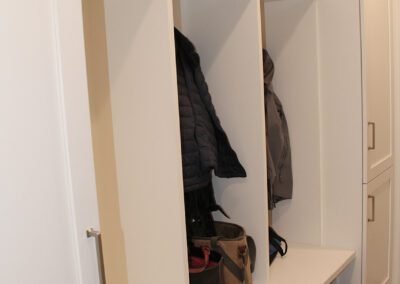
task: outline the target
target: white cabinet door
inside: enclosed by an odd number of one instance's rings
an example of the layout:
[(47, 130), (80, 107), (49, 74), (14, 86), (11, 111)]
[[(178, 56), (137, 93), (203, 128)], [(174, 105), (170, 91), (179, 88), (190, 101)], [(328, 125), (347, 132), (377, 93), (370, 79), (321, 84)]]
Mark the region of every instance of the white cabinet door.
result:
[(390, 279), (390, 262), (391, 240), (391, 205), (393, 185), (393, 170), (390, 168), (367, 185), (368, 198), (367, 215), (366, 252), (366, 284), (378, 284), (389, 283)]
[[(29, 283), (36, 284), (73, 284), (77, 283), (94, 284), (99, 283), (97, 268), (96, 252), (94, 241), (86, 237), (86, 228), (91, 227), (98, 228), (98, 217), (91, 145), (90, 128), (84, 64), (83, 49), (75, 48), (83, 45), (82, 34), (70, 33), (81, 25), (80, 1), (59, 1), (72, 4), (67, 11), (55, 5), (58, 1), (46, 0), (38, 1), (16, 0), (14, 1), (0, 1), (0, 33), (2, 40), (0, 47), (0, 220), (1, 227), (0, 242), (0, 283), (15, 284)], [(56, 25), (57, 19), (64, 16), (68, 19), (68, 26)], [(64, 29), (66, 37), (60, 37), (60, 29)], [(69, 41), (68, 36), (75, 36), (79, 40)], [(58, 8), (64, 11), (60, 16)], [(66, 52), (60, 52), (65, 46)]]
[(363, 26), (364, 82), (366, 101), (366, 116), (365, 127), (367, 128), (365, 145), (367, 154), (367, 162), (364, 182), (369, 182), (392, 165), (392, 158), (393, 154), (392, 147), (392, 98), (391, 75), (391, 27), (390, 6), (391, 0), (364, 0)]

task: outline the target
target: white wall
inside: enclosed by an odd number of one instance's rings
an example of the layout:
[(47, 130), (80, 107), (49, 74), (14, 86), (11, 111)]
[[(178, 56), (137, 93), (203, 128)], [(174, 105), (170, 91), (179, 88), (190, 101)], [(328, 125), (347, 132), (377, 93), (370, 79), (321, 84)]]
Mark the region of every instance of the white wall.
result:
[[(84, 242), (85, 231), (81, 232), (82, 239), (76, 240), (71, 204), (71, 185), (67, 169), (67, 160), (61, 102), (62, 95), (57, 52), (54, 1), (16, 1), (0, 1), (0, 32), (3, 40), (0, 46), (0, 159), (0, 222), (1, 226), (0, 245), (0, 283), (66, 283), (96, 283), (97, 273), (87, 277), (81, 274), (78, 257), (78, 243)], [(69, 18), (73, 23), (75, 18)]]

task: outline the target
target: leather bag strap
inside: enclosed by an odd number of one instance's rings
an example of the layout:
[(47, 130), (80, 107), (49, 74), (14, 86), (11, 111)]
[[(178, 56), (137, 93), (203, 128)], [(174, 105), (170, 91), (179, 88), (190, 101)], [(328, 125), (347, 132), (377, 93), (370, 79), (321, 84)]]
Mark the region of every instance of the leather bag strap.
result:
[(214, 237), (212, 238), (211, 239), (211, 246), (212, 250), (214, 250), (218, 252), (222, 255), (223, 259), (224, 266), (226, 266), (237, 279), (242, 282), (245, 282), (246, 278), (245, 275), (245, 271), (246, 265), (247, 264), (243, 263), (243, 268), (238, 267), (234, 261), (227, 255), (223, 249), (218, 243), (220, 239), (219, 237)]

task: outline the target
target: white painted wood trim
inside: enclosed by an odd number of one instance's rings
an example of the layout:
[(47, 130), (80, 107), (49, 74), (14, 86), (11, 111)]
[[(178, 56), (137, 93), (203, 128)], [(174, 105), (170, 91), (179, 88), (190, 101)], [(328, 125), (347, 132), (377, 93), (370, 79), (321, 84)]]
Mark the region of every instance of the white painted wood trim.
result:
[(73, 200), (73, 195), (72, 180), (70, 168), (69, 147), (67, 140), (68, 135), (67, 132), (67, 120), (65, 111), (64, 90), (62, 68), (62, 64), (60, 44), (59, 38), (60, 36), (59, 31), (58, 2), (57, 0), (52, 0), (52, 8), (53, 24), (55, 36), (55, 40), (57, 68), (57, 84), (58, 92), (57, 94), (59, 102), (60, 116), (60, 121), (62, 124), (62, 132), (64, 144), (65, 174), (67, 178), (67, 189), (68, 205), (70, 217), (70, 222), (71, 229), (74, 233), (73, 239), (74, 241), (74, 249), (75, 267), (77, 274), (76, 278), (77, 283), (83, 283), (82, 274), (82, 270), (80, 262), (79, 253), (79, 244), (77, 236), (77, 230), (76, 217)]
[(367, 204), (368, 200), (368, 188), (367, 184), (363, 184), (363, 192), (362, 196), (363, 202), (363, 212), (362, 217), (363, 215), (362, 222), (362, 255), (361, 253), (362, 260), (361, 275), (362, 283), (366, 283), (366, 279), (367, 275), (366, 273), (367, 261), (366, 257), (367, 255), (367, 227), (368, 223), (367, 220), (368, 208)]
[(99, 225), (92, 144), (86, 71), (81, 1), (77, 0), (66, 1), (54, 0), (53, 7), (57, 52), (59, 87), (59, 97), (65, 145), (66, 175), (68, 179), (68, 189), (69, 205), (74, 236), (75, 255), (78, 274), (78, 283), (94, 283), (98, 282), (97, 260), (94, 242), (86, 238), (86, 229), (93, 227), (100, 230)]
[(361, 36), (360, 39), (361, 59), (362, 93), (363, 125), (362, 123), (363, 157), (363, 182), (364, 184), (368, 183), (368, 145), (367, 147), (368, 139), (368, 122), (367, 124), (368, 118), (366, 109), (367, 107), (367, 96), (366, 89), (367, 91), (366, 76), (366, 66), (365, 61), (366, 63), (365, 42), (365, 31), (364, 22), (365, 18), (364, 13), (365, 6), (364, 4), (364, 0), (360, 0), (360, 32)]
[(400, 202), (400, 168), (398, 162), (400, 159), (400, 128), (399, 130), (400, 122), (400, 0), (392, 0), (392, 6), (393, 28), (392, 33), (393, 61), (392, 59), (393, 67), (392, 71), (393, 73), (392, 79), (393, 77), (394, 123), (394, 166), (395, 173), (394, 176), (393, 203), (392, 201), (393, 208), (392, 227), (393, 232), (392, 237), (393, 240), (392, 245), (392, 267), (391, 271), (392, 275), (392, 283), (400, 283), (400, 272), (398, 268), (400, 264), (400, 209), (398, 205)]

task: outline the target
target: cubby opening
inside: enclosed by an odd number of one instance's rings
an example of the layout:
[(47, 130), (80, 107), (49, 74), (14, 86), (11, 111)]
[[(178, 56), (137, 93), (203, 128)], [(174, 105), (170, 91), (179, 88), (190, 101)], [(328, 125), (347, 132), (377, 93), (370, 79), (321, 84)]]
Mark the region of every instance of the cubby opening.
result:
[[(362, 117), (361, 65), (359, 3), (344, 1), (316, 1), (312, 0), (280, 1), (262, 1), (264, 15), (264, 39), (265, 45), (275, 64), (274, 90), (282, 102), (289, 125), (291, 143), (294, 184), (293, 199), (281, 202), (271, 213), (271, 225), (289, 241), (289, 254), (291, 244), (296, 246), (296, 252), (309, 253), (314, 248), (336, 248), (356, 251), (356, 259), (340, 277), (340, 283), (361, 283), (362, 235)], [(270, 274), (280, 273), (273, 265)], [(304, 245), (298, 248), (296, 244), (305, 244), (311, 250), (304, 250)], [(323, 256), (318, 264), (323, 265)], [(272, 275), (271, 279), (277, 279), (276, 275)], [(312, 283), (312, 278), (308, 278), (308, 283)], [(288, 256), (292, 260), (296, 257)]]
[(227, 212), (232, 219), (228, 220), (220, 214), (216, 214), (216, 219), (236, 223), (244, 227), (247, 233), (255, 239), (257, 250), (257, 259), (255, 272), (253, 276), (254, 283), (266, 283), (268, 276), (268, 209), (265, 128), (263, 84), (262, 53), (261, 49), (262, 43), (260, 19), (260, 1), (205, 0), (201, 1), (187, 0), (174, 0), (174, 17), (175, 25), (194, 43), (200, 56), (202, 68), (207, 82), (216, 111), (233, 147), (247, 172), (247, 177), (243, 179), (239, 178), (228, 179), (214, 178), (213, 183), (217, 201)]

